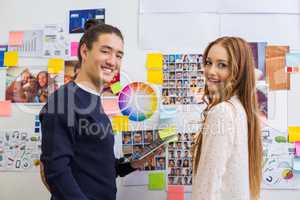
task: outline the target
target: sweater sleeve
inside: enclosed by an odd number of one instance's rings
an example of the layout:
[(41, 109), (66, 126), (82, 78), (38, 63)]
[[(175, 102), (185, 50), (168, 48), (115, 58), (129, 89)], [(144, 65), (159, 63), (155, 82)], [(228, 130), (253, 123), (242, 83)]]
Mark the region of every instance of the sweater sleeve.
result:
[(208, 114), (208, 116), (203, 133), (203, 139), (202, 143), (200, 159), (198, 168), (196, 176), (194, 181), (197, 182), (197, 188), (192, 188), (196, 191), (197, 200), (221, 200), (222, 198), (219, 194), (221, 193), (223, 178), (228, 160), (231, 155), (232, 151), (233, 140), (234, 130), (233, 105), (227, 102), (223, 102), (215, 106)]
[(67, 126), (66, 115), (55, 113), (57, 112), (50, 113), (45, 109), (43, 109), (40, 114), (41, 127), (42, 131), (42, 149), (41, 160), (44, 166), (45, 179), (50, 188), (52, 196), (56, 197), (60, 199), (71, 200), (88, 200), (88, 199), (81, 190), (78, 184), (74, 178), (70, 167), (74, 154), (72, 147), (72, 132), (70, 132), (70, 127)]
[(116, 159), (116, 176), (124, 177), (125, 176), (136, 170), (135, 168), (131, 167), (131, 166), (130, 162), (125, 162), (124, 164), (124, 158), (119, 158), (121, 159)]

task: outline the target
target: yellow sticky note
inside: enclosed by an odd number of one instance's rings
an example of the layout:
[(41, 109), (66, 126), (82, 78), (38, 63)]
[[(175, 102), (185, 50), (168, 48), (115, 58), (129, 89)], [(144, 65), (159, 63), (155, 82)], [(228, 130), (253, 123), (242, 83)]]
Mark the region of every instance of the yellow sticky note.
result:
[(288, 127), (288, 136), (289, 142), (300, 142), (300, 126), (292, 126)]
[(48, 71), (49, 73), (58, 74), (63, 70), (64, 66), (64, 60), (59, 58), (52, 58), (54, 59), (49, 59), (48, 62)]
[(173, 127), (167, 127), (169, 128), (165, 128), (161, 130), (159, 130), (159, 136), (162, 140), (163, 139), (169, 136), (177, 134), (176, 133), (176, 129)]
[(164, 190), (165, 188), (166, 183), (165, 182), (165, 176), (164, 172), (159, 172), (157, 173), (149, 173), (148, 178), (148, 189), (151, 190)]
[(160, 53), (151, 53), (153, 54), (148, 54), (147, 56), (146, 67), (149, 69), (162, 69), (163, 63), (163, 55)]
[(117, 82), (115, 83), (110, 86), (113, 93), (114, 94), (118, 94), (122, 89), (122, 87), (120, 82)]
[(4, 55), (4, 66), (9, 67), (17, 66), (18, 64), (18, 52), (14, 51), (10, 51), (12, 52), (5, 52)]
[(149, 70), (151, 69), (147, 70), (147, 81), (150, 83), (161, 85), (162, 85), (163, 81), (163, 71), (161, 70)]
[(114, 132), (119, 132), (128, 131), (128, 127), (129, 121), (128, 116), (113, 116), (112, 119), (112, 128)]

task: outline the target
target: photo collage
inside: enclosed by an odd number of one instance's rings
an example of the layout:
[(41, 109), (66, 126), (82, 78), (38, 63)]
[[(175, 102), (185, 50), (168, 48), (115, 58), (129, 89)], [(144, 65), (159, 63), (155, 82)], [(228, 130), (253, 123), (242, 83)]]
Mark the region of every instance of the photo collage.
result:
[(196, 134), (197, 133), (190, 133), (184, 132), (182, 133), (177, 133), (178, 139), (178, 141), (176, 142), (169, 143), (168, 150), (168, 184), (171, 185), (192, 185), (192, 149), (194, 138)]
[(175, 55), (163, 55), (163, 85), (162, 87), (163, 105), (188, 104), (201, 104), (204, 91), (204, 73), (202, 65), (202, 54), (177, 54)]
[[(147, 146), (158, 140), (159, 136), (159, 130), (145, 130), (141, 131), (134, 131), (122, 132), (122, 144), (124, 157), (128, 158), (129, 159), (137, 159), (141, 157), (142, 153)], [(145, 168), (139, 169), (144, 171), (159, 170), (166, 170), (166, 158), (165, 147), (163, 147), (158, 150), (158, 153), (154, 156), (148, 159), (149, 160), (145, 163), (144, 167)]]

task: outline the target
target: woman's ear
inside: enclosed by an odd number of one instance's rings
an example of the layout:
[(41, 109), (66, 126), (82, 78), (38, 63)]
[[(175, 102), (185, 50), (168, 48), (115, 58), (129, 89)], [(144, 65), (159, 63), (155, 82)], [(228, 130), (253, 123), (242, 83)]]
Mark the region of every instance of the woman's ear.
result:
[(80, 48), (80, 53), (82, 58), (82, 62), (84, 62), (87, 58), (88, 49), (86, 45), (87, 44), (83, 44)]

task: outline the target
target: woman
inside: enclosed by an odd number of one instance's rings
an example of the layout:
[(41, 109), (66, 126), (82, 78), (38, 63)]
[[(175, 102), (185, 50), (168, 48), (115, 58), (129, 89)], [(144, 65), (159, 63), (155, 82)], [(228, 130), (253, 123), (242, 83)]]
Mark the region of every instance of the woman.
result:
[(47, 101), (48, 95), (48, 89), (49, 75), (47, 71), (42, 71), (37, 74), (37, 83), (38, 87), (37, 94), (35, 98), (35, 102), (41, 102), (43, 103)]
[(257, 114), (258, 113), (255, 84), (254, 62), (252, 52), (246, 41), (240, 38), (232, 37), (222, 37), (209, 44), (203, 55), (204, 73), (206, 79), (205, 90), (203, 100), (208, 104), (203, 113), (203, 126), (201, 132), (196, 136), (193, 152), (193, 181), (192, 200), (258, 200), (260, 192), (262, 157), (262, 150), (260, 126)]

